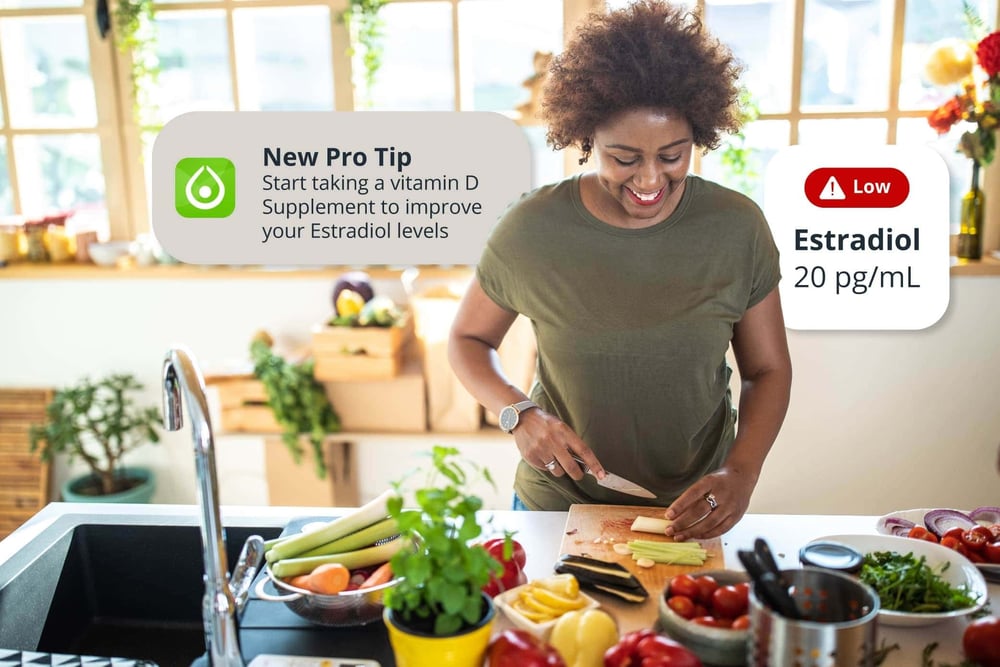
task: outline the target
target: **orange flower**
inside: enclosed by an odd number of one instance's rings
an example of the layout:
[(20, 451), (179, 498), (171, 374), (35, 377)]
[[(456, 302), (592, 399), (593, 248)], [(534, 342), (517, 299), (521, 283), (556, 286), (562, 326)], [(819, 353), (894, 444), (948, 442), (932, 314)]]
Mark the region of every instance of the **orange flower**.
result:
[(928, 124), (940, 134), (944, 134), (948, 132), (953, 125), (962, 119), (962, 106), (959, 98), (957, 96), (952, 98), (930, 113), (927, 118)]

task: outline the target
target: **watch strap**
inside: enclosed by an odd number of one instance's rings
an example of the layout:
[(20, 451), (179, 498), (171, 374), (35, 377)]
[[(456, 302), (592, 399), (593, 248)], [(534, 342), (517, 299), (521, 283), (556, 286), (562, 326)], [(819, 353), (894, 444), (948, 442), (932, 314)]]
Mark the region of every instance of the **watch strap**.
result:
[(511, 405), (517, 411), (518, 415), (526, 410), (534, 407), (538, 407), (537, 404), (530, 400), (525, 400)]

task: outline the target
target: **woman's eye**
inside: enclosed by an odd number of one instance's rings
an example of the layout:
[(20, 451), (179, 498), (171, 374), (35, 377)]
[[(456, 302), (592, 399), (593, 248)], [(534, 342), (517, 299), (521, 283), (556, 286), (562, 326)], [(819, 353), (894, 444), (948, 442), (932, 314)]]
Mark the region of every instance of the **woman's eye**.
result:
[(681, 159), (681, 155), (675, 156), (660, 156), (661, 161), (668, 163), (676, 163)]
[(633, 159), (627, 161), (617, 157), (612, 158), (619, 164), (623, 166), (630, 166), (636, 163), (637, 159), (633, 158)]

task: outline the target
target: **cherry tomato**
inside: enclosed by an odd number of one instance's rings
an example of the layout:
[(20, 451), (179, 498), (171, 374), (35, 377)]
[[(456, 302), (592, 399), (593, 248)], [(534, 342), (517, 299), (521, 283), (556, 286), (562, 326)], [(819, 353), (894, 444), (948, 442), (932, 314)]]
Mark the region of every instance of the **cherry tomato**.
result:
[(692, 622), (697, 624), (709, 627), (723, 627), (719, 625), (719, 620), (713, 616), (709, 615), (705, 616), (699, 616), (691, 619)]
[(698, 589), (698, 601), (706, 605), (711, 605), (712, 597), (715, 591), (719, 586), (718, 582), (710, 575), (703, 575), (695, 578)]
[(988, 562), (995, 564), (1000, 564), (1000, 540), (986, 545), (984, 554)]
[(683, 595), (693, 600), (698, 599), (699, 590), (695, 578), (687, 573), (673, 576), (669, 583), (669, 591), (670, 595)]
[(963, 634), (962, 645), (966, 658), (977, 663), (982, 667), (1000, 667), (1000, 619), (992, 616), (979, 618), (968, 625)]
[(993, 524), (987, 527), (993, 535), (993, 541), (1000, 540), (1000, 524)]
[(947, 534), (942, 537), (940, 543), (941, 545), (954, 550), (957, 550), (958, 546), (962, 544), (960, 538)]
[(734, 585), (737, 590), (740, 594), (743, 604), (749, 607), (750, 582), (742, 582)]
[(964, 554), (970, 561), (974, 563), (979, 564), (987, 563), (986, 558), (980, 553), (969, 549), (968, 553)]
[(706, 616), (710, 615), (708, 608), (706, 606), (696, 602), (693, 616)]
[(750, 619), (748, 615), (744, 614), (734, 619), (732, 625), (732, 629), (748, 629), (750, 625)]
[(695, 606), (694, 602), (689, 597), (681, 595), (675, 595), (667, 599), (667, 606), (680, 616), (686, 619), (690, 619), (694, 616)]
[(744, 603), (741, 594), (734, 586), (728, 585), (718, 587), (713, 593), (711, 606), (714, 616), (728, 619), (732, 619), (747, 612), (747, 607)]
[(936, 535), (935, 535), (922, 526), (916, 524), (908, 533), (908, 537), (924, 540), (937, 543), (939, 541)]
[(975, 529), (971, 529), (962, 533), (961, 540), (967, 549), (978, 554), (982, 553), (987, 543), (987, 538)]
[(954, 527), (945, 532), (942, 536), (941, 543), (946, 538), (950, 537), (961, 540), (961, 535), (966, 529), (959, 527)]

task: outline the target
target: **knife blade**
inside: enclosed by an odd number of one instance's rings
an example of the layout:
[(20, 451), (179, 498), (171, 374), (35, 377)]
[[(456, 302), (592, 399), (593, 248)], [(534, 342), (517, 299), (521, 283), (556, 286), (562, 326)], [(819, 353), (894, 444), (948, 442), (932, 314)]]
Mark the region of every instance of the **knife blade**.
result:
[(644, 498), (656, 498), (655, 494), (645, 488), (609, 471), (605, 471), (605, 476), (602, 480), (596, 476), (580, 457), (571, 455), (574, 460), (579, 464), (586, 474), (594, 476), (600, 486), (626, 494)]

